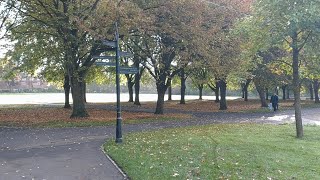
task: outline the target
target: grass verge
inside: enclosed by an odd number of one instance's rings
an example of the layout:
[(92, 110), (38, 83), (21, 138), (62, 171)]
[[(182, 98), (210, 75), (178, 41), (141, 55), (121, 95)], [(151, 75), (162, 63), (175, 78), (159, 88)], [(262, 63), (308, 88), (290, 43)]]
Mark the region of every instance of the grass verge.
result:
[(295, 133), (295, 128), (291, 125), (283, 125), (279, 126), (273, 125), (237, 124), (221, 124), (216, 125), (163, 130), (154, 132), (146, 132), (127, 135), (124, 139), (125, 143), (118, 145), (111, 140), (104, 145), (105, 150), (132, 179), (320, 179), (320, 166), (319, 162), (320, 156), (320, 127), (310, 126), (305, 127), (305, 136), (303, 140), (299, 140), (294, 137)]

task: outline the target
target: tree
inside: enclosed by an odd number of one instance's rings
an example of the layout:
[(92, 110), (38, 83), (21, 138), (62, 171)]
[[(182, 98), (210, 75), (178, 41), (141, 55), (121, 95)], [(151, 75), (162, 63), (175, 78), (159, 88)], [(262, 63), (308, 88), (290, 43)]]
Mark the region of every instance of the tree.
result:
[[(67, 67), (68, 73), (70, 77), (73, 97), (73, 112), (71, 117), (86, 117), (88, 115), (85, 109), (84, 100), (83, 83), (85, 74), (87, 67), (93, 64), (90, 60), (92, 55), (86, 56), (87, 52), (86, 47), (81, 47), (80, 44), (88, 43), (86, 36), (79, 36), (80, 32), (77, 20), (81, 20), (71, 16), (71, 14), (78, 10), (78, 8), (89, 8), (93, 10), (96, 9), (96, 5), (91, 1), (81, 7), (77, 7), (76, 2), (58, 1), (26, 1), (22, 0), (16, 2), (11, 0), (11, 2), (19, 13), (20, 18), (24, 20), (14, 25), (16, 26), (12, 29), (13, 33), (15, 30), (25, 26), (28, 27), (27, 32), (31, 34), (48, 34), (49, 31), (52, 36), (64, 45), (64, 52), (60, 52), (65, 54), (65, 58), (61, 58), (60, 64), (64, 67)], [(84, 21), (89, 15), (85, 12), (82, 17)], [(89, 52), (94, 52), (99, 46), (94, 46)], [(39, 62), (41, 63), (47, 57), (41, 57)], [(67, 59), (67, 63), (63, 61)]]
[[(60, 54), (65, 54), (65, 58), (61, 58), (60, 65), (64, 67), (69, 77), (73, 99), (73, 111), (71, 117), (86, 117), (88, 114), (85, 108), (85, 78), (90, 68), (94, 63), (93, 56), (98, 55), (105, 51), (107, 48), (101, 45), (101, 39), (113, 39), (114, 26), (114, 22), (120, 18), (123, 23), (122, 30), (128, 33), (128, 27), (133, 24), (125, 20), (134, 21), (132, 17), (128, 18), (127, 13), (129, 10), (130, 16), (134, 14), (136, 9), (131, 3), (127, 2), (119, 4), (110, 0), (106, 1), (94, 0), (89, 0), (84, 2), (74, 1), (61, 1), (63, 0), (51, 1), (47, 0), (43, 1), (31, 0), (32, 1), (20, 0), (9, 0), (19, 15), (19, 20), (12, 29), (13, 30), (22, 26), (29, 25), (30, 27), (27, 32), (32, 34), (48, 34), (49, 31), (51, 36), (56, 39), (63, 45), (63, 50)], [(137, 17), (138, 20), (140, 16), (132, 16)], [(44, 56), (41, 61), (45, 60)]]
[(215, 53), (216, 59), (210, 61), (210, 67), (217, 84), (215, 88), (219, 87), (220, 95), (220, 110), (226, 110), (227, 108), (226, 96), (227, 84), (227, 79), (231, 72), (236, 70), (238, 68), (237, 63), (238, 65), (238, 51), (239, 51), (237, 39), (233, 38), (232, 34), (226, 33), (222, 33), (220, 38), (218, 40), (214, 40), (216, 45), (212, 47), (212, 53), (216, 52)]
[(18, 19), (17, 12), (14, 7), (14, 3), (13, 5), (10, 1), (0, 1), (0, 20), (1, 18), (0, 25), (0, 39), (6, 39), (12, 26), (13, 26)]
[(186, 88), (186, 81), (188, 77), (189, 77), (191, 72), (190, 72), (188, 68), (184, 67), (182, 67), (180, 73), (179, 72), (180, 84), (181, 82), (180, 86), (180, 90), (181, 88), (180, 93), (181, 97), (180, 100), (180, 104), (186, 104), (185, 100)]
[(242, 90), (244, 101), (248, 101), (248, 88), (252, 80), (253, 79), (249, 78), (247, 79), (243, 82), (241, 84)]
[(255, 5), (253, 17), (255, 25), (260, 29), (260, 33), (266, 37), (264, 38), (270, 37), (270, 40), (275, 44), (279, 45), (280, 47), (286, 45), (290, 48), (292, 60), (291, 64), (293, 71), (293, 86), (295, 102), (294, 106), (295, 108), (295, 114), (297, 138), (303, 138), (303, 130), (301, 113), (300, 86), (299, 61), (299, 57), (302, 50), (307, 43), (309, 43), (310, 37), (317, 31), (317, 14), (319, 14), (319, 7), (317, 2), (313, 0), (307, 1), (288, 0), (284, 1), (264, 0), (266, 1), (257, 1)]
[(314, 94), (314, 97), (315, 103), (320, 103), (319, 96), (319, 89), (320, 69), (320, 65), (319, 67), (320, 60), (319, 55), (320, 57), (319, 50), (319, 33), (317, 33), (317, 34), (313, 36), (309, 43), (307, 44), (306, 45), (302, 53), (302, 59), (303, 63), (302, 64), (304, 68), (303, 71), (304, 73), (304, 77), (308, 79), (309, 90), (310, 94)]
[(24, 72), (27, 72), (28, 74), (40, 76), (47, 81), (53, 83), (58, 84), (62, 81), (64, 81), (65, 97), (65, 108), (70, 108), (69, 97), (70, 88), (69, 79), (68, 73), (66, 67), (60, 62), (65, 62), (67, 57), (63, 50), (62, 42), (55, 36), (54, 32), (48, 30), (37, 33), (33, 33), (34, 29), (40, 28), (38, 24), (33, 24), (33, 21), (28, 21), (23, 24), (12, 26), (10, 30), (10, 35), (8, 35), (12, 41), (16, 41), (13, 47), (13, 50), (8, 52), (7, 56), (10, 60), (16, 64), (13, 68), (9, 68), (12, 72), (16, 74)]
[(209, 76), (208, 69), (204, 67), (193, 68), (192, 71), (191, 78), (193, 86), (195, 86), (199, 91), (199, 100), (202, 100), (203, 92), (203, 90), (206, 84), (208, 83), (209, 79), (208, 74)]
[(230, 1), (211, 1), (210, 6), (216, 10), (214, 11), (220, 11), (220, 17), (223, 17), (218, 21), (212, 22), (212, 20), (208, 21), (215, 24), (215, 28), (208, 32), (210, 32), (205, 41), (207, 42), (207, 47), (206, 49), (207, 53), (204, 53), (205, 59), (208, 59), (208, 62), (212, 75), (218, 83), (216, 87), (219, 87), (221, 99), (220, 100), (220, 110), (226, 110), (227, 108), (226, 100), (227, 80), (232, 71), (239, 69), (239, 60), (241, 60), (239, 57), (240, 47), (239, 49), (240, 38), (235, 35), (232, 30), (237, 19), (247, 13), (251, 3), (251, 1), (242, 1), (232, 0)]
[(215, 102), (218, 103), (220, 102), (220, 92), (219, 81), (215, 78), (211, 78), (207, 84), (210, 89), (215, 93)]
[(206, 7), (204, 2), (197, 2), (189, 0), (181, 1), (174, 1), (172, 0), (157, 8), (149, 9), (150, 14), (154, 15), (154, 22), (152, 23), (154, 28), (151, 32), (144, 32), (144, 46), (148, 55), (147, 61), (144, 65), (149, 73), (152, 75), (156, 82), (156, 86), (158, 94), (157, 106), (156, 109), (155, 114), (163, 114), (164, 100), (164, 96), (172, 78), (180, 72), (182, 66), (186, 64), (185, 59), (179, 57), (179, 53), (180, 53), (185, 44), (191, 44), (199, 42), (197, 35), (201, 34), (201, 29), (199, 25), (203, 24), (202, 18), (204, 14), (209, 12)]
[[(182, 48), (182, 51), (179, 57), (183, 60), (180, 60), (181, 64), (180, 69), (180, 73), (179, 71), (178, 75), (180, 79), (180, 96), (181, 96), (180, 100), (180, 104), (185, 104), (186, 84), (187, 79), (192, 73), (192, 68), (198, 65), (195, 65), (201, 63), (201, 61), (197, 61), (196, 59), (199, 59), (199, 53), (198, 55), (196, 51), (193, 51), (197, 49), (195, 46), (194, 48), (192, 43), (191, 43)], [(194, 63), (193, 65), (191, 64)]]

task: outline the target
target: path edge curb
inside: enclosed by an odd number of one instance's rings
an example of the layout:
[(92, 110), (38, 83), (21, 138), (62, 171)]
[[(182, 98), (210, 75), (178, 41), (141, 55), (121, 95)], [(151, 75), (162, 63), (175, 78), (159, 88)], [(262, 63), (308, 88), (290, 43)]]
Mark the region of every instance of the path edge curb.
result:
[(100, 148), (101, 150), (108, 159), (115, 167), (122, 175), (124, 179), (124, 180), (128, 180), (129, 178), (128, 177), (117, 164), (107, 153), (104, 149), (103, 145), (102, 144)]

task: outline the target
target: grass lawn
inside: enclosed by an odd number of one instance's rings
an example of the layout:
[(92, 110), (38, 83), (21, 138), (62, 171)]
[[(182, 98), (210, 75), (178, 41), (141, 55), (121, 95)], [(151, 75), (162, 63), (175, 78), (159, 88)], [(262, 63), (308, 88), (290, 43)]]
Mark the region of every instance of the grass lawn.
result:
[(132, 179), (232, 179), (320, 179), (320, 127), (309, 126), (305, 127), (305, 137), (301, 140), (295, 139), (295, 127), (291, 125), (277, 125), (235, 124), (222, 124), (216, 125), (163, 130), (152, 132), (147, 132), (125, 135), (123, 144), (117, 145), (112, 141), (107, 142), (104, 146), (106, 151)]

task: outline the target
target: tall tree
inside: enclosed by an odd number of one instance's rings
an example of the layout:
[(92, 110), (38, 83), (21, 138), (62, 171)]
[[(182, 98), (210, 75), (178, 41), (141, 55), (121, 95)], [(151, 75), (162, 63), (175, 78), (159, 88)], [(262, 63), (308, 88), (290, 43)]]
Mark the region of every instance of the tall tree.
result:
[(258, 32), (266, 38), (269, 37), (272, 42), (281, 46), (285, 45), (290, 47), (292, 60), (291, 64), (293, 71), (293, 86), (295, 102), (294, 106), (295, 108), (295, 112), (296, 128), (297, 138), (303, 138), (303, 130), (301, 110), (300, 89), (299, 58), (301, 52), (304, 47), (309, 41), (313, 34), (313, 33), (317, 31), (317, 23), (313, 23), (318, 21), (317, 14), (319, 14), (319, 3), (314, 0), (305, 1), (289, 0), (283, 1), (266, 0), (262, 1), (257, 1), (255, 5), (253, 17), (256, 28), (257, 27), (264, 30)]
[(147, 40), (145, 45), (146, 49), (152, 49), (149, 53), (148, 60), (145, 64), (145, 66), (148, 71), (155, 79), (158, 96), (157, 104), (155, 114), (163, 114), (164, 100), (164, 95), (173, 77), (179, 72), (182, 65), (187, 64), (184, 58), (180, 58), (179, 55), (184, 44), (191, 44), (199, 42), (197, 34), (198, 35), (202, 33), (200, 25), (204, 24), (203, 18), (205, 13), (209, 13), (205, 2), (197, 2), (189, 0), (180, 1), (172, 0), (158, 7), (149, 10), (154, 16), (153, 30), (147, 34)]
[(197, 89), (198, 87), (199, 93), (199, 100), (202, 100), (203, 92), (204, 87), (205, 87), (209, 80), (209, 76), (208, 69), (200, 66), (201, 67), (195, 67), (195, 68), (190, 71), (192, 71), (191, 76), (192, 83)]
[(252, 80), (253, 79), (248, 79), (250, 78), (246, 79), (246, 81), (241, 83), (242, 90), (244, 101), (248, 101), (248, 88)]
[[(9, 0), (19, 15), (19, 20), (12, 29), (13, 31), (21, 26), (29, 25), (28, 33), (41, 34), (49, 34), (54, 38), (59, 39), (63, 48), (62, 54), (65, 54), (66, 58), (62, 58), (59, 63), (62, 67), (66, 67), (66, 71), (70, 78), (70, 82), (73, 100), (73, 111), (71, 117), (84, 117), (88, 116), (85, 106), (85, 79), (88, 71), (95, 61), (92, 57), (101, 53), (107, 49), (101, 45), (101, 39), (112, 39), (114, 28), (114, 22), (120, 18), (122, 19), (122, 30), (126, 31), (131, 24), (124, 20), (129, 19), (126, 13), (130, 10), (130, 16), (134, 13), (135, 9), (133, 5), (128, 2), (118, 4), (112, 0), (102, 1), (98, 0), (78, 1), (61, 1), (63, 0), (51, 1), (47, 0), (43, 1), (33, 0), (29, 1), (23, 0)], [(44, 62), (45, 57), (41, 58)], [(132, 21), (132, 16), (129, 21)]]

